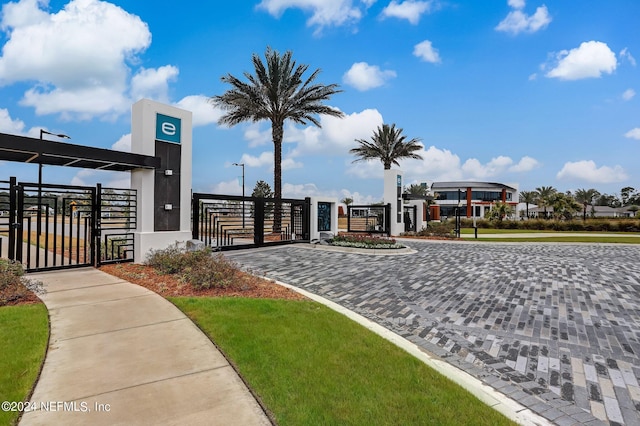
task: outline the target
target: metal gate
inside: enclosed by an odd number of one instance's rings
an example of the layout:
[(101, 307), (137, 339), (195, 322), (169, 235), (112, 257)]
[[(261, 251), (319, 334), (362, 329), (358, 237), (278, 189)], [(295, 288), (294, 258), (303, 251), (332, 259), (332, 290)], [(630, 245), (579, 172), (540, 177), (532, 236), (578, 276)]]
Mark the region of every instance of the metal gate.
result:
[(277, 201), (271, 198), (261, 198), (194, 193), (192, 200), (192, 228), (193, 238), (203, 241), (206, 245), (218, 250), (228, 250), (297, 242), (310, 242), (310, 199), (281, 199)]
[(391, 204), (384, 205), (349, 205), (347, 208), (347, 231), (352, 232), (376, 234), (383, 234), (390, 235), (390, 228)]
[(136, 197), (135, 191), (109, 188), (62, 185), (19, 183), (13, 177), (8, 181), (0, 181), (0, 256), (23, 263), (28, 272), (88, 266), (98, 266), (103, 263), (133, 260), (133, 231), (135, 227)]
[(404, 232), (416, 232), (417, 225), (417, 205), (412, 206), (404, 206), (404, 216), (403, 218), (404, 222)]

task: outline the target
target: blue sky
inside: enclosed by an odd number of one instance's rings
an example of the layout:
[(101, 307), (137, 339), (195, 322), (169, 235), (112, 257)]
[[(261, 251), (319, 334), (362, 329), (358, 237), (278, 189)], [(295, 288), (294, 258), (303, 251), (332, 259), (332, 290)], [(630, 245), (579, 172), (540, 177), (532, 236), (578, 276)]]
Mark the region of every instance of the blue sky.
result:
[[(358, 138), (368, 139), (378, 125), (395, 123), (409, 137), (422, 139), (424, 160), (402, 161), (406, 183), (451, 180), (482, 180), (518, 184), (522, 191), (550, 185), (561, 191), (589, 188), (616, 195), (625, 185), (640, 189), (640, 76), (635, 57), (640, 60), (640, 4), (637, 0), (583, 1), (549, 0), (426, 1), (378, 0), (276, 0), (220, 2), (187, 1), (167, 2), (73, 0), (69, 1), (25, 0), (1, 3), (0, 30), (0, 132), (38, 137), (40, 128), (70, 135), (74, 144), (129, 150), (131, 104), (144, 97), (194, 111), (194, 191), (240, 194), (239, 162), (246, 163), (246, 187), (249, 194), (257, 180), (273, 181), (273, 164), (269, 122), (225, 128), (215, 124), (220, 114), (206, 100), (229, 89), (219, 78), (228, 73), (238, 76), (251, 69), (251, 54), (263, 55), (267, 46), (282, 52), (290, 49), (297, 61), (322, 70), (317, 82), (340, 84), (342, 91), (327, 103), (345, 112), (345, 119), (322, 118), (322, 128), (287, 125), (283, 150), (283, 191), (285, 196), (324, 195), (355, 198), (356, 202), (379, 201), (382, 197), (382, 163), (354, 163), (348, 152)], [(45, 166), (43, 179), (54, 183), (128, 185), (127, 174)], [(32, 182), (37, 179), (37, 166), (2, 162), (0, 166), (0, 180), (13, 176)]]

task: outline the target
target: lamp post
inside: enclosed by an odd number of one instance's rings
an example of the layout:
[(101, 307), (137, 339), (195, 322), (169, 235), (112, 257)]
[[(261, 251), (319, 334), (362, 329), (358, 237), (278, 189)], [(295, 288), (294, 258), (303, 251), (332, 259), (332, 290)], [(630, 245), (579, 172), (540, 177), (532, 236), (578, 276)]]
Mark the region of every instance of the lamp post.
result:
[[(37, 205), (37, 220), (36, 231), (37, 237), (36, 241), (39, 246), (42, 232), (42, 226), (41, 222), (42, 218), (42, 171), (43, 167), (42, 160), (42, 147), (40, 150), (38, 157), (38, 163), (39, 167), (38, 174), (38, 182)], [(52, 133), (43, 129), (40, 129), (40, 136), (39, 138), (42, 144), (44, 142), (43, 135), (45, 134), (54, 136), (59, 138), (70, 139), (70, 136), (63, 134), (58, 134)], [(39, 267), (39, 249), (36, 252), (36, 263)]]
[(242, 198), (243, 196), (242, 205), (242, 224), (243, 230), (245, 227), (245, 199), (244, 201), (245, 193), (245, 164), (243, 163), (234, 163), (231, 165), (242, 167)]

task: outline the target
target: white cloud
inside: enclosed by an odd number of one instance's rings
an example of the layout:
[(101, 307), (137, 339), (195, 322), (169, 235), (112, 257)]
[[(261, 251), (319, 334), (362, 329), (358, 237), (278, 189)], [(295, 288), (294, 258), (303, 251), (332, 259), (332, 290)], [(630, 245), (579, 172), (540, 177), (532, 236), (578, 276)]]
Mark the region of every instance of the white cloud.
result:
[(525, 5), (525, 0), (509, 0), (507, 4), (514, 9), (495, 27), (495, 30), (510, 33), (515, 35), (522, 32), (533, 33), (548, 26), (552, 19), (545, 5), (538, 7), (533, 15), (528, 15), (522, 11)]
[[(269, 151), (265, 151), (258, 156), (253, 156), (249, 154), (243, 154), (240, 162), (245, 164), (248, 167), (262, 167), (269, 166), (273, 171), (274, 163), (274, 156), (273, 152)], [(287, 156), (282, 159), (281, 164), (282, 170), (288, 170), (303, 167), (303, 163), (295, 161), (291, 156)]]
[(18, 119), (12, 119), (7, 109), (0, 108), (0, 132), (4, 133), (20, 135), (24, 132), (25, 124), (24, 122)]
[(590, 160), (583, 160), (575, 162), (567, 162), (557, 174), (557, 179), (579, 180), (594, 183), (605, 184), (625, 181), (629, 177), (621, 166), (617, 165), (613, 167), (605, 166), (598, 167), (594, 161)]
[(431, 1), (423, 1), (407, 0), (400, 3), (394, 0), (389, 3), (389, 5), (384, 8), (381, 14), (382, 18), (393, 17), (403, 19), (407, 19), (411, 24), (415, 25), (419, 22), (421, 15), (430, 11), (432, 3)]
[(354, 87), (360, 91), (364, 91), (384, 85), (386, 81), (396, 77), (396, 72), (392, 70), (382, 70), (376, 65), (370, 65), (365, 62), (358, 62), (353, 64), (349, 70), (343, 75), (343, 82)]
[(130, 172), (119, 172), (99, 170), (89, 169), (80, 169), (71, 180), (71, 185), (84, 186), (94, 186), (98, 183), (101, 183), (103, 187), (117, 188), (122, 189), (130, 188)]
[(265, 10), (274, 17), (280, 17), (285, 10), (291, 8), (297, 8), (311, 13), (311, 17), (307, 21), (307, 26), (317, 26), (316, 35), (325, 27), (346, 25), (357, 23), (362, 17), (364, 11), (375, 2), (371, 0), (295, 0), (262, 0), (257, 7)]
[(111, 147), (111, 149), (121, 151), (127, 152), (131, 152), (131, 133), (123, 135), (118, 141), (116, 141)]
[[(244, 134), (244, 139), (248, 141), (250, 147), (255, 147), (265, 145), (272, 142), (272, 133), (270, 127), (264, 130), (260, 129), (260, 123), (252, 123), (245, 129)], [(287, 135), (288, 131), (285, 129), (285, 138)]]
[(424, 40), (414, 46), (413, 54), (417, 57), (426, 62), (435, 63), (440, 63), (441, 61), (438, 50), (432, 46), (432, 42), (428, 40)]
[(578, 48), (571, 49), (570, 51), (564, 50), (556, 54), (557, 65), (545, 75), (550, 78), (558, 78), (562, 80), (575, 80), (587, 78), (599, 78), (603, 73), (610, 74), (617, 68), (617, 61), (615, 53), (610, 49), (606, 43), (595, 41), (582, 42)]
[(143, 98), (154, 99), (165, 104), (169, 102), (168, 91), (168, 83), (176, 80), (179, 73), (178, 68), (168, 65), (155, 69), (148, 69), (142, 68), (131, 78), (131, 95), (134, 102)]
[(243, 154), (240, 162), (245, 164), (248, 167), (254, 167), (273, 166), (274, 159), (273, 152), (266, 151), (257, 156), (253, 156), (249, 154)]
[(527, 156), (523, 156), (517, 164), (515, 164), (509, 168), (509, 172), (518, 172), (516, 173), (528, 172), (537, 168), (541, 167), (541, 163), (534, 158)]
[(625, 135), (624, 136), (628, 138), (640, 140), (640, 128), (635, 128), (625, 133)]
[(21, 0), (3, 5), (0, 27), (8, 34), (0, 59), (0, 86), (22, 81), (32, 86), (25, 92), (21, 105), (35, 108), (36, 114), (60, 114), (65, 118), (76, 117), (82, 119), (89, 119), (97, 116), (110, 118), (130, 112), (131, 103), (141, 96), (150, 96), (164, 101), (167, 96), (167, 84), (177, 76), (177, 69), (171, 66), (135, 71), (131, 66), (139, 62), (138, 56), (148, 48), (151, 42), (151, 34), (147, 25), (138, 17), (111, 3), (95, 0), (72, 0), (56, 13), (49, 14), (44, 9), (49, 5), (47, 0)]
[(631, 65), (635, 67), (636, 65), (636, 61), (635, 59), (628, 50), (628, 48), (623, 48), (619, 54), (619, 56), (621, 60), (626, 59)]
[(193, 127), (204, 126), (211, 124), (216, 123), (223, 113), (219, 108), (215, 107), (209, 102), (209, 98), (203, 95), (194, 95), (185, 97), (176, 103), (175, 104), (176, 107), (192, 112), (192, 123)]
[(374, 130), (383, 123), (382, 115), (375, 109), (368, 109), (361, 112), (346, 115), (342, 119), (329, 116), (321, 116), (320, 121), (322, 127), (309, 126), (303, 129), (291, 127), (285, 130), (285, 141), (297, 144), (291, 154), (292, 157), (309, 154), (320, 154), (336, 156), (347, 155), (349, 149), (356, 145), (355, 139), (369, 139)]
[(624, 92), (623, 91), (622, 98), (623, 100), (628, 101), (632, 99), (636, 94), (636, 93), (632, 88), (628, 89)]
[[(289, 122), (285, 125), (283, 143), (288, 144), (296, 144), (288, 156), (292, 158), (308, 154), (338, 156), (347, 155), (349, 149), (355, 146), (355, 139), (366, 139), (370, 137), (375, 129), (383, 123), (382, 115), (375, 109), (369, 109), (346, 115), (342, 118), (323, 115), (320, 118), (321, 129), (315, 126), (297, 127)], [(249, 146), (253, 147), (272, 144), (271, 127), (262, 128), (265, 123), (249, 124), (244, 133), (244, 138), (249, 141)]]
[[(242, 195), (242, 190), (241, 179), (234, 179), (234, 180), (219, 182), (210, 187), (210, 193), (216, 194), (235, 195)], [(247, 190), (251, 191), (253, 190), (245, 187), (245, 191)]]
[(481, 178), (479, 179), (495, 176), (504, 171), (513, 164), (513, 160), (511, 158), (504, 156), (499, 156), (492, 159), (487, 163), (483, 164), (477, 159), (473, 158), (466, 160), (462, 166), (462, 170), (467, 177), (474, 178)]

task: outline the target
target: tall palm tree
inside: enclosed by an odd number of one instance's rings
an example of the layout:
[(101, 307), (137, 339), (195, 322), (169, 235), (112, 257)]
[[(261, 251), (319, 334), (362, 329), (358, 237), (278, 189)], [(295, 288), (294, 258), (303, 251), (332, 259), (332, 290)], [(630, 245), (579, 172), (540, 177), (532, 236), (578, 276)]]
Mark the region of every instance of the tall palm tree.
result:
[(217, 122), (232, 126), (244, 122), (258, 122), (264, 120), (270, 121), (274, 148), (274, 196), (276, 207), (273, 230), (279, 233), (281, 225), (280, 203), (277, 202), (282, 196), (282, 145), (285, 121), (290, 120), (295, 123), (304, 125), (309, 122), (321, 128), (317, 115), (328, 115), (342, 118), (343, 112), (325, 105), (323, 101), (329, 100), (332, 95), (341, 92), (337, 84), (322, 85), (313, 83), (321, 71), (317, 68), (308, 78), (302, 79), (309, 66), (297, 63), (292, 58), (292, 51), (286, 51), (283, 55), (267, 46), (265, 54), (266, 65), (258, 54), (253, 53), (252, 58), (255, 74), (244, 72), (245, 82), (229, 73), (220, 80), (233, 86), (227, 92), (210, 98), (210, 103), (226, 112)]
[(599, 191), (592, 188), (587, 190), (585, 189), (579, 189), (575, 191), (574, 197), (577, 202), (583, 204), (583, 220), (586, 221), (587, 207), (589, 205), (593, 205), (594, 199), (600, 195)]
[(547, 206), (551, 205), (553, 196), (558, 192), (554, 187), (550, 186), (543, 186), (535, 189), (538, 195), (538, 201), (544, 208), (544, 214), (545, 218), (548, 218), (547, 211)]
[(527, 204), (526, 205), (526, 217), (529, 218), (529, 204), (534, 204), (538, 202), (538, 193), (535, 191), (522, 191), (519, 195), (519, 202)]
[(421, 155), (414, 153), (422, 148), (419, 137), (407, 141), (406, 136), (402, 135), (403, 129), (395, 127), (395, 124), (390, 125), (384, 124), (377, 128), (372, 137), (371, 142), (361, 139), (355, 139), (361, 145), (349, 151), (357, 157), (353, 162), (366, 161), (370, 159), (379, 159), (383, 164), (385, 170), (389, 170), (392, 164), (399, 166), (398, 160), (405, 158), (422, 159)]

